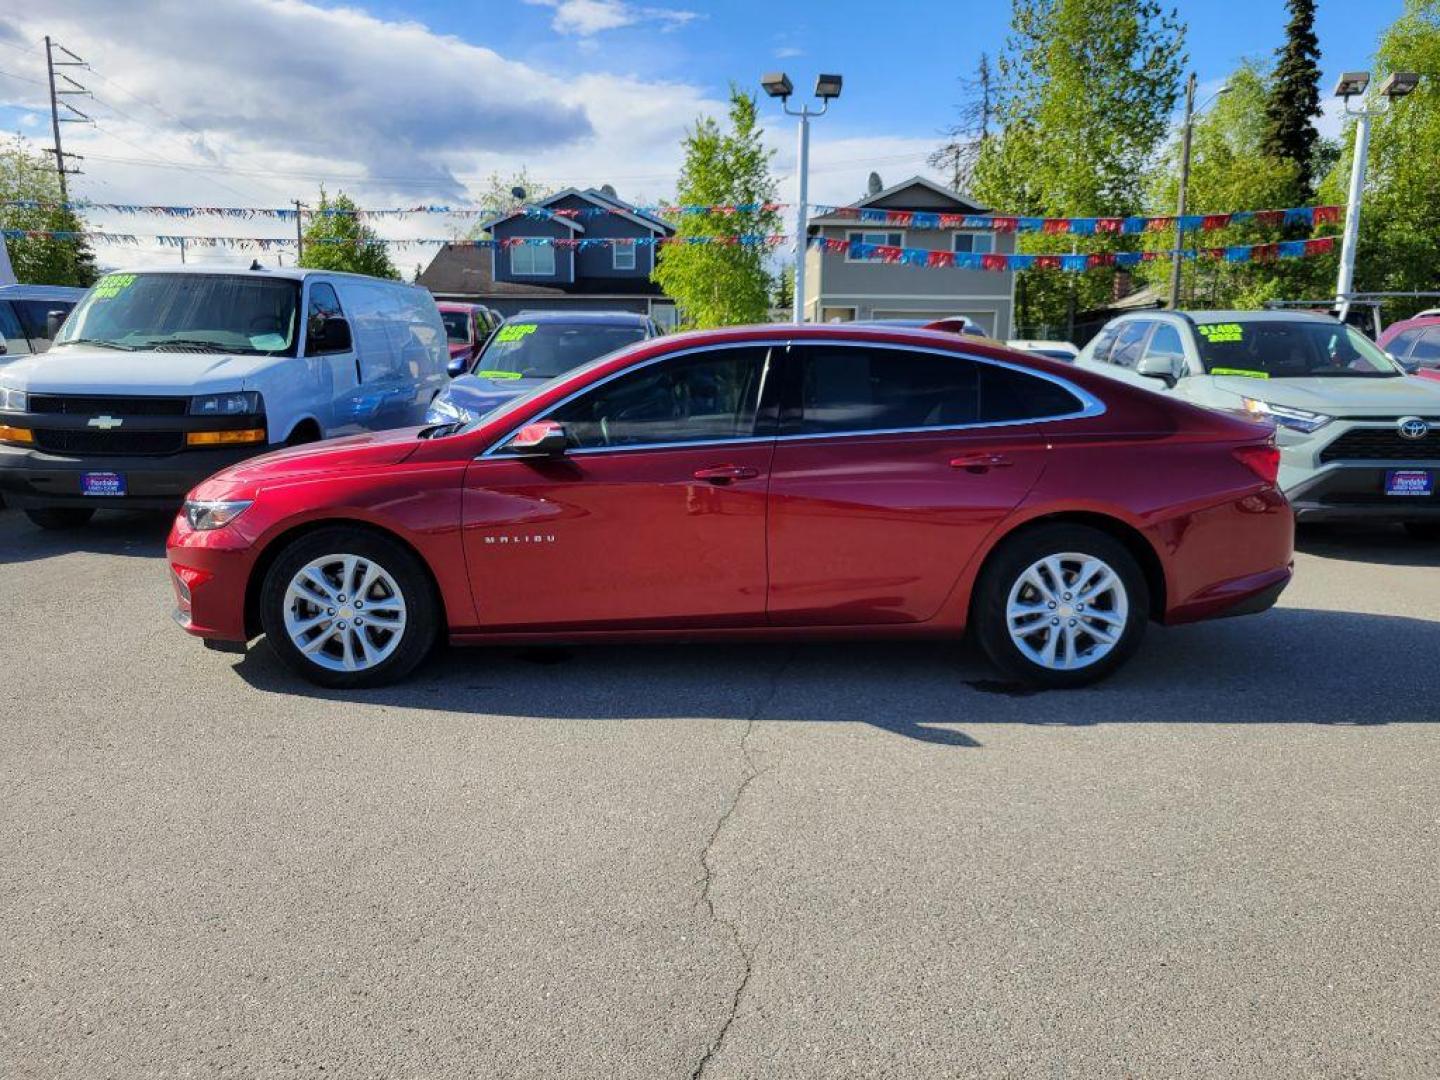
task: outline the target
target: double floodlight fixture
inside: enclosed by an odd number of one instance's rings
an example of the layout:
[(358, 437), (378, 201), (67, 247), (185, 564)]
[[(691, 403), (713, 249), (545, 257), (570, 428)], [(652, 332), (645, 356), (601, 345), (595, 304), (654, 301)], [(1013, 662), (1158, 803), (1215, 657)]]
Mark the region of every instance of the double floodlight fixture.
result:
[[(793, 94), (794, 90), (791, 80), (785, 72), (774, 72), (763, 75), (760, 84), (770, 97), (784, 100)], [(840, 74), (823, 74), (817, 77), (815, 88), (815, 96), (827, 102), (840, 96), (843, 80)]]

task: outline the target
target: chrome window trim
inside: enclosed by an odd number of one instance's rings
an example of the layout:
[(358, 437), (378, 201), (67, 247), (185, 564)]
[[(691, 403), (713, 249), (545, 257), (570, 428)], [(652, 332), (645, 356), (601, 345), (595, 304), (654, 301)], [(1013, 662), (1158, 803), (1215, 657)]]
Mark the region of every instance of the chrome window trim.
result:
[[(818, 344), (834, 347), (889, 348), (949, 357), (962, 357), (973, 362), (1004, 368), (1057, 385), (1081, 402), (1082, 408), (1074, 412), (1015, 420), (978, 422), (968, 424), (763, 436), (744, 436), (726, 439), (636, 444), (613, 447), (579, 448), (565, 452), (567, 456), (626, 451), (669, 449), (705, 446), (750, 444), (766, 442), (830, 439), (979, 430), (1082, 419), (1103, 415), (1107, 410), (1106, 405), (1085, 389), (1061, 377), (1011, 362), (954, 350), (904, 343), (843, 340), (777, 338), (742, 342), (729, 342), (698, 346), (656, 356), (638, 364), (624, 368), (576, 390), (540, 413), (516, 424), (478, 456), (477, 460), (494, 457), (503, 445), (527, 424), (543, 420), (576, 398), (621, 376), (663, 361), (724, 349), (761, 347), (772, 349)], [(768, 358), (756, 404), (763, 399), (764, 382), (769, 376), (770, 364)], [(515, 459), (528, 456), (516, 454)]]

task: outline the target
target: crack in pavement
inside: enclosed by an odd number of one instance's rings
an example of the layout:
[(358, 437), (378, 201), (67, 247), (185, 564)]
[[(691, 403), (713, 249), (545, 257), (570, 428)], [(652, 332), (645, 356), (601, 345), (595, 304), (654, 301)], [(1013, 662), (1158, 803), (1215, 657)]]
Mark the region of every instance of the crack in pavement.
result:
[(777, 694), (782, 677), (795, 654), (792, 647), (784, 655), (771, 675), (768, 687), (747, 718), (739, 743), (746, 773), (718, 820), (701, 851), (700, 861), (703, 872), (701, 892), (698, 904), (703, 904), (711, 921), (723, 927), (729, 935), (743, 963), (743, 971), (733, 994), (725, 1017), (712, 1041), (691, 1072), (688, 1080), (700, 1080), (711, 1061), (722, 1045), (737, 1014), (740, 1003), (753, 972), (753, 951), (746, 948), (735, 923), (718, 915), (711, 895), (716, 871), (710, 862), (711, 850), (728, 821), (733, 815), (751, 784), (765, 771), (758, 768), (749, 752), (748, 741), (760, 716)]

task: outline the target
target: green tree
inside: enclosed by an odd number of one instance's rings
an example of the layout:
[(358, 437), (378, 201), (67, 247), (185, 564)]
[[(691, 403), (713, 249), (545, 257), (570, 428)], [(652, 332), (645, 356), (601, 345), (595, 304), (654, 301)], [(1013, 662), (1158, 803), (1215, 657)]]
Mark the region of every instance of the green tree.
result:
[[(522, 165), (518, 171), (504, 173), (493, 170), (486, 179), (472, 188), (471, 195), (475, 205), (486, 211), (502, 211), (516, 206), (519, 202), (513, 192), (517, 189), (524, 190), (524, 203), (536, 203), (553, 194), (555, 189), (542, 181), (530, 176), (526, 167)], [(487, 238), (488, 234), (482, 224), (490, 216), (487, 212), (485, 217), (473, 219), (466, 226), (452, 230), (456, 238), (473, 240)]]
[(773, 286), (772, 303), (774, 308), (788, 312), (793, 308), (795, 280), (795, 265), (787, 262), (773, 277)]
[[(982, 143), (970, 187), (976, 197), (997, 211), (1040, 216), (1124, 215), (1139, 212), (1144, 201), (1146, 169), (1166, 135), (1184, 61), (1184, 27), (1177, 15), (1152, 0), (1012, 0), (1011, 32), (995, 66), (997, 132)], [(1027, 298), (1020, 322), (1062, 324), (1068, 307), (1094, 307), (1112, 295), (1114, 273), (1096, 270), (1078, 276), (1052, 271), (1028, 272), (1019, 292)], [(1073, 237), (1026, 234), (1020, 248), (1030, 253), (1116, 250), (1132, 241), (1112, 236), (1087, 239), (1083, 249)]]
[[(33, 150), (25, 140), (17, 136), (0, 146), (0, 204), (26, 199), (43, 205), (33, 208), (0, 205), (0, 229), (53, 232), (82, 232), (86, 226), (72, 211), (59, 208), (60, 191), (52, 160)], [(93, 253), (86, 240), (43, 237), (17, 237), (4, 240), (18, 280), (23, 283), (88, 287), (96, 279), (96, 267)]]
[[(686, 327), (709, 327), (767, 321), (771, 278), (767, 270), (768, 249), (762, 246), (683, 242), (665, 247), (652, 277), (679, 306)], [(773, 203), (776, 187), (770, 172), (771, 151), (763, 146), (754, 98), (731, 86), (728, 131), (711, 117), (700, 116), (684, 140), (685, 157), (675, 198), (682, 205), (732, 205)], [(678, 239), (773, 233), (778, 227), (778, 213), (761, 210), (734, 214), (685, 214), (677, 224)]]
[[(1373, 120), (1356, 264), (1356, 289), (1370, 291), (1435, 290), (1440, 284), (1440, 218), (1434, 213), (1440, 197), (1440, 77), (1424, 75), (1416, 91)], [(1404, 13), (1382, 34), (1375, 59), (1375, 85), (1392, 71), (1440, 72), (1440, 3), (1435, 0), (1407, 0)], [(1353, 121), (1342, 138), (1343, 153), (1321, 187), (1321, 198), (1328, 203), (1345, 201), (1353, 143)], [(1386, 303), (1386, 320), (1403, 317), (1435, 301), (1417, 298)]]
[[(1226, 81), (1224, 93), (1194, 120), (1188, 203), (1194, 213), (1289, 207), (1308, 174), (1309, 160), (1267, 155), (1262, 148), (1271, 120), (1269, 105), (1274, 99), (1274, 75), (1261, 62), (1248, 58)], [(1334, 257), (1236, 263), (1217, 261), (1188, 262), (1182, 266), (1181, 303), (1186, 306), (1255, 308), (1271, 298), (1299, 298), (1326, 293), (1325, 279), (1334, 277)], [(1148, 174), (1148, 213), (1173, 213), (1177, 202), (1181, 137), (1177, 131)], [(1217, 247), (1271, 242), (1282, 238), (1278, 229), (1251, 223), (1185, 236), (1185, 247)], [(1162, 289), (1168, 284), (1170, 265), (1166, 259), (1143, 265), (1141, 278)], [(1173, 249), (1174, 233), (1168, 231), (1144, 235), (1144, 247), (1163, 252)], [(1336, 226), (1325, 226), (1317, 234), (1337, 232)]]
[(390, 259), (385, 243), (354, 212), (357, 208), (355, 202), (342, 192), (330, 199), (322, 186), (318, 205), (303, 235), (303, 253), (297, 265), (310, 268), (358, 273), (385, 278), (398, 279), (399, 275)]
[(1314, 27), (1316, 9), (1315, 0), (1288, 0), (1290, 19), (1286, 27), (1286, 41), (1276, 52), (1276, 61), (1265, 106), (1265, 128), (1260, 146), (1267, 157), (1296, 164), (1295, 185), (1286, 202), (1303, 203), (1313, 195), (1311, 171), (1315, 163), (1318, 135), (1314, 122), (1321, 114), (1319, 99), (1319, 46)]

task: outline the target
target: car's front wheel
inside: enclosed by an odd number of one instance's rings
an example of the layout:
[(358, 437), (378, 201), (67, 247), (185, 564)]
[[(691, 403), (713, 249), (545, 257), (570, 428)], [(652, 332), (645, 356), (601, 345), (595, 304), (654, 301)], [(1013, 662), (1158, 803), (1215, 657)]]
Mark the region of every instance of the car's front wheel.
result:
[(1004, 542), (987, 564), (977, 585), (972, 607), (972, 627), (983, 650), (998, 668), (1025, 683), (1044, 688), (1078, 687), (1100, 680), (1118, 668), (1138, 647), (1148, 621), (1149, 595), (1144, 573), (1125, 545), (1103, 531), (1084, 526), (1059, 524), (1029, 528)]
[(327, 528), (302, 536), (285, 548), (267, 571), (260, 597), (260, 616), (268, 641), (285, 663), (303, 677), (323, 686), (339, 688), (384, 685), (405, 677), (426, 657), (435, 642), (441, 608), (423, 565), (404, 545), (384, 535), (357, 529)]

